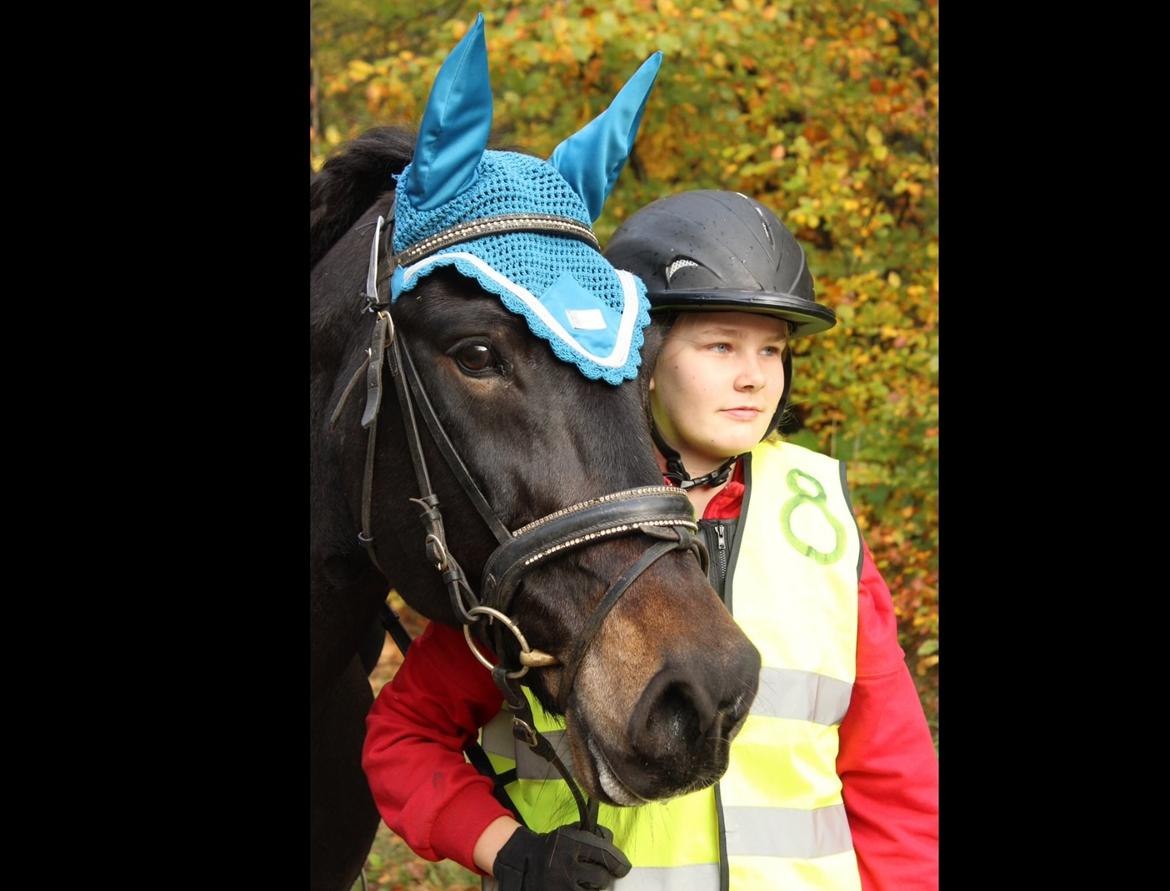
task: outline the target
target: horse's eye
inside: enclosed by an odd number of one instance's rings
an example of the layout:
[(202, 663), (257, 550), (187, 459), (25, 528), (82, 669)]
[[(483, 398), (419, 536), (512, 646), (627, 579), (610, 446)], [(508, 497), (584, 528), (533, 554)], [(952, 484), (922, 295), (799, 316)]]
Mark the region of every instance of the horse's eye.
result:
[(465, 371), (471, 374), (481, 374), (499, 363), (489, 346), (481, 342), (470, 342), (458, 346), (452, 353), (459, 366)]

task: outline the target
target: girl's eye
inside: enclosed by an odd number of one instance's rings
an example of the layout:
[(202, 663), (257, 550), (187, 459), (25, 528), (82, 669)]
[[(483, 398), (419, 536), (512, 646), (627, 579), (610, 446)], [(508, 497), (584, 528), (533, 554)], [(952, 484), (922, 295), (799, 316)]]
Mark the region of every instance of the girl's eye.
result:
[(709, 345), (708, 349), (713, 350), (711, 351), (722, 353), (731, 351), (731, 346), (727, 343), (722, 342), (718, 343), (714, 343)]
[(779, 356), (782, 351), (782, 347), (772, 346), (767, 346), (762, 351), (765, 355), (770, 356)]
[(472, 342), (458, 346), (451, 354), (461, 368), (469, 374), (478, 375), (499, 364), (490, 346), (480, 342)]

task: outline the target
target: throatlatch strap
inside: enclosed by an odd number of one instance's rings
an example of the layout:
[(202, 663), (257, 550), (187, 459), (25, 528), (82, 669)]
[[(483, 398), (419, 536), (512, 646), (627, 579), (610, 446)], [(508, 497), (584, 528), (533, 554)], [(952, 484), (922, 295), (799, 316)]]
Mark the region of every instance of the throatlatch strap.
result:
[(359, 365), (354, 374), (343, 391), (333, 412), (330, 418), (329, 426), (334, 427), (347, 401), (353, 390), (365, 372), (371, 357), (367, 356)]

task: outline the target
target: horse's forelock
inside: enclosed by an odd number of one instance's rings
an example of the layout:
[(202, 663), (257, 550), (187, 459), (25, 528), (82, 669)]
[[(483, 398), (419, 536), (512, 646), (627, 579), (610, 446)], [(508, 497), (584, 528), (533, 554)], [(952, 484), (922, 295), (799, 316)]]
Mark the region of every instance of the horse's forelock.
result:
[(350, 143), (344, 152), (329, 160), (310, 184), (310, 237), (311, 267), (317, 263), (380, 196), (394, 187), (392, 175), (400, 174), (413, 155), (416, 134), (404, 129), (392, 127), (381, 127), (370, 130)]

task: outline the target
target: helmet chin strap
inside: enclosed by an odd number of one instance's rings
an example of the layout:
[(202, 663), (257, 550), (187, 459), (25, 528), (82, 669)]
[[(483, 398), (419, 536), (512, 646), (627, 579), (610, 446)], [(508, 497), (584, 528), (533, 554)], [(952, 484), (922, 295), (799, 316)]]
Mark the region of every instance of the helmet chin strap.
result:
[(684, 467), (680, 454), (665, 442), (655, 421), (651, 417), (651, 432), (654, 443), (667, 462), (666, 478), (679, 488), (685, 491), (697, 487), (711, 487), (721, 485), (727, 480), (738, 456), (730, 457), (714, 470), (703, 476), (692, 479)]

